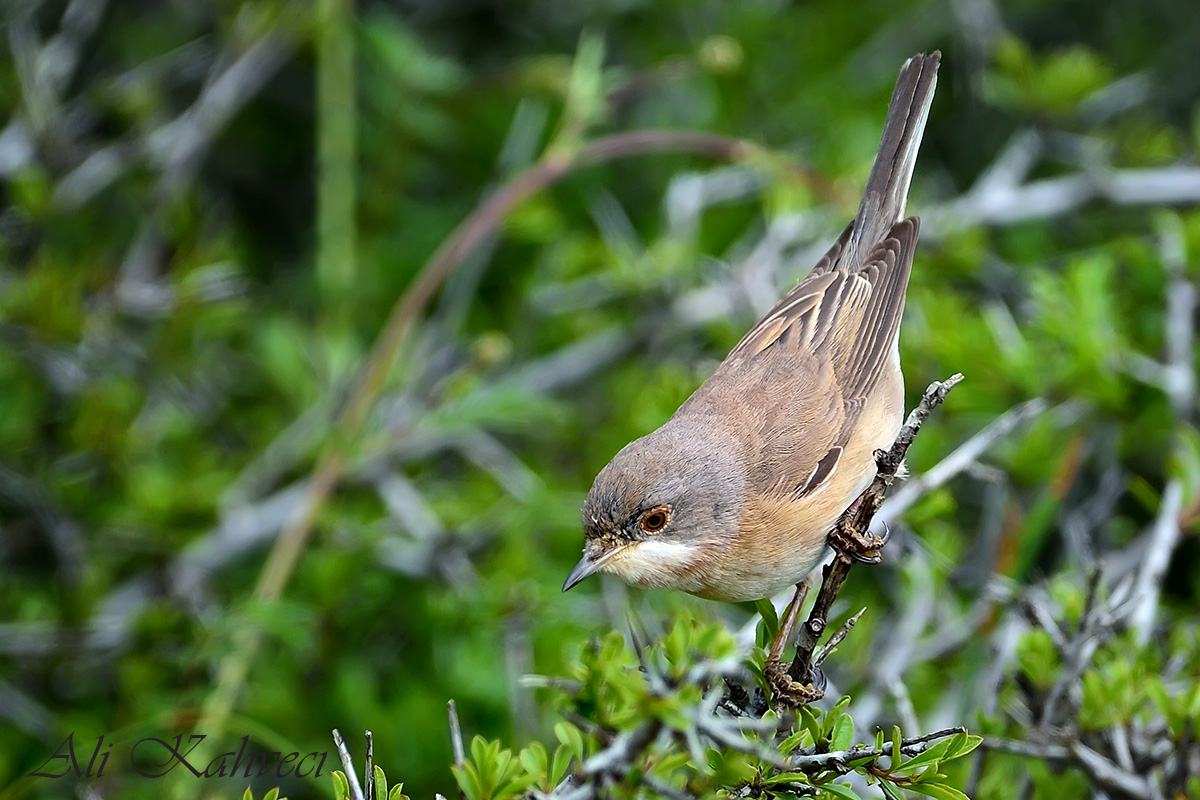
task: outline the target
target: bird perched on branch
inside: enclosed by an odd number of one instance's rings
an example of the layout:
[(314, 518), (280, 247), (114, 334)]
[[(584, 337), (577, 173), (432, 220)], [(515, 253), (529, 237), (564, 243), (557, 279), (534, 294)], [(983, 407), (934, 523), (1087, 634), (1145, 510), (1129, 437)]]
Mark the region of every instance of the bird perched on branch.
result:
[(585, 552), (562, 586), (564, 592), (598, 571), (640, 587), (679, 590), (715, 600), (742, 601), (765, 598), (804, 580), (825, 555), (829, 530), (877, 474), (874, 452), (892, 445), (903, 418), (903, 382), (897, 346), (908, 279), (920, 226), (918, 217), (905, 218), (906, 199), (935, 88), (940, 53), (911, 57), (901, 69), (886, 115), (881, 142), (855, 218), (810, 273), (751, 329), (716, 370), (661, 428), (625, 446), (597, 476), (584, 505)]

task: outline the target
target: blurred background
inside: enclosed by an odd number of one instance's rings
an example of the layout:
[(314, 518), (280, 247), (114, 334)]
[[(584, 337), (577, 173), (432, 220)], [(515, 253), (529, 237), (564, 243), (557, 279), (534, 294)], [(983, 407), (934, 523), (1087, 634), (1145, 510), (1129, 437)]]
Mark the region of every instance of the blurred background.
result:
[[(143, 780), (116, 756), (102, 778), (28, 778), (73, 731), (77, 751), (200, 730), (232, 749), (244, 735), (270, 750), (331, 752), (330, 729), (375, 732), (375, 759), (415, 797), (453, 793), (446, 701), (455, 699), (464, 732), (516, 743), (549, 736), (555, 700), (522, 676), (564, 674), (588, 638), (639, 620), (651, 636), (681, 616), (752, 627), (754, 609), (629, 590), (599, 578), (559, 595), (583, 542), (577, 511), (596, 471), (626, 442), (662, 424), (761, 313), (806, 272), (854, 213), (899, 65), (916, 51), (943, 50), (941, 77), (908, 208), (925, 219), (901, 344), (911, 406), (928, 383), (961, 370), (967, 378), (918, 438), (884, 566), (854, 571), (835, 614), (869, 610), (828, 666), (832, 694), (852, 692), (858, 727), (963, 725), (1012, 735), (1024, 700), (1053, 660), (1024, 587), (1069, 616), (1096, 564), (1108, 586), (1134, 585), (1126, 663), (1115, 656), (1101, 676), (1128, 693), (1120, 713), (1140, 714), (1137, 686), (1175, 655), (1175, 675), (1197, 675), (1197, 490), (1200, 480), (1192, 333), (1200, 200), (1200, 19), (1193, 0), (1126, 2), (923, 0), (863, 3), (417, 0), (5, 0), (0, 94), (0, 798), (239, 796), (247, 781)], [(1090, 796), (1077, 774), (998, 757), (976, 778), (978, 797), (1011, 797), (1012, 780), (1032, 770), (1038, 796)], [(332, 796), (328, 780), (261, 780), (296, 798)]]

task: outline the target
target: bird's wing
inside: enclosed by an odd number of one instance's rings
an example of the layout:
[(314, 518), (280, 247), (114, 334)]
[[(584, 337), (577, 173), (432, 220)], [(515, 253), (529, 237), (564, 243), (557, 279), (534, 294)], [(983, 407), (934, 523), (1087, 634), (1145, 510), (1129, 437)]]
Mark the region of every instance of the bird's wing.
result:
[(905, 293), (920, 222), (914, 217), (894, 225), (886, 238), (872, 249), (860, 269), (832, 268), (849, 228), (809, 275), (756, 324), (731, 351), (725, 362), (731, 366), (751, 360), (774, 348), (791, 352), (772, 352), (772, 358), (786, 358), (798, 351), (816, 356), (819, 361), (828, 362), (848, 399), (868, 394), (896, 342), (905, 299)]
[[(789, 490), (793, 497), (802, 497), (827, 484), (842, 457), (865, 420), (874, 437), (895, 398), (880, 398), (875, 390), (889, 370), (898, 371), (898, 333), (920, 220), (902, 219), (915, 162), (935, 90), (940, 54), (914, 56), (902, 67), (891, 98), (879, 148), (855, 219), (808, 275), (755, 325), (730, 353), (718, 372), (726, 385), (772, 383), (771, 401), (788, 396), (781, 411), (793, 417), (762, 428), (783, 434), (759, 443), (767, 471), (775, 468), (772, 462), (786, 460), (806, 478)], [(888, 393), (897, 394), (898, 374)], [(763, 415), (775, 417), (774, 409), (764, 408)]]
[(713, 390), (729, 395), (726, 402), (753, 404), (760, 409), (758, 429), (763, 433), (753, 438), (763, 473), (783, 479), (772, 492), (798, 499), (812, 493), (830, 480), (847, 451), (858, 453), (864, 448), (854, 435), (870, 428), (864, 435), (877, 436), (878, 416), (889, 414), (896, 383), (886, 383), (887, 390), (877, 391), (882, 378), (898, 379), (898, 334), (920, 221), (913, 217), (894, 226), (887, 237), (872, 249), (859, 269), (828, 268), (825, 260), (743, 339), (712, 378)]

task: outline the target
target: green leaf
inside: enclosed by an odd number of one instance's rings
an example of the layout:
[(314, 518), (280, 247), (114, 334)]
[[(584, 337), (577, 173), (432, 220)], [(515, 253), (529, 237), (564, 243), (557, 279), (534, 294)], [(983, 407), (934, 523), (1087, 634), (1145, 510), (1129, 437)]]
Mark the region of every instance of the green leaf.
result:
[(857, 758), (846, 758), (846, 766), (852, 770), (856, 770), (865, 764), (869, 764), (879, 757), (874, 754), (869, 753), (864, 756), (860, 756)]
[(278, 800), (279, 796), (279, 791), (278, 787), (274, 787), (267, 791), (262, 800)]
[(519, 753), (519, 760), (522, 766), (527, 772), (539, 776), (544, 776), (548, 770), (548, 754), (544, 746), (539, 742), (534, 742)]
[(375, 783), (375, 789), (374, 796), (377, 798), (384, 798), (388, 797), (387, 779), (384, 770), (377, 764), (373, 766), (373, 779)]
[(956, 759), (966, 755), (973, 751), (983, 742), (983, 736), (973, 735), (964, 732), (955, 738), (956, 744), (947, 755), (946, 760)]
[(773, 775), (762, 781), (762, 785), (775, 785), (783, 783), (801, 783), (808, 784), (812, 782), (807, 774), (799, 772), (784, 772)]
[(507, 749), (503, 749), (494, 755), (494, 765), (495, 785), (511, 777), (510, 768), (520, 766), (513, 759), (511, 750)]
[(560, 722), (555, 725), (554, 730), (555, 736), (560, 742), (568, 747), (577, 761), (582, 762), (584, 758), (584, 744), (582, 735), (578, 729), (572, 724), (565, 722)]
[(814, 743), (821, 742), (824, 738), (820, 721), (816, 716), (814, 712), (808, 705), (800, 707), (799, 720), (804, 729), (808, 732)]
[(838, 798), (842, 798), (845, 800), (861, 800), (860, 796), (848, 785), (830, 783), (819, 786), (823, 796)]
[(467, 800), (484, 800), (484, 786), (479, 773), (474, 764), (469, 761), (460, 766), (451, 766), (451, 772)]
[(560, 745), (555, 751), (547, 782), (547, 791), (551, 790), (560, 783), (567, 773), (572, 759), (572, 754), (569, 748), (565, 745)]
[(840, 719), (846, 714), (846, 709), (852, 699), (848, 696), (843, 696), (826, 714), (823, 719), (822, 734), (821, 739), (828, 739), (832, 738), (834, 730)]
[(246, 787), (242, 796), (242, 800), (253, 800), (253, 796), (251, 791), (249, 787)]
[[(908, 772), (939, 763), (946, 758), (954, 743), (953, 737), (938, 742), (900, 765), (899, 769)], [(965, 736), (965, 734), (959, 734), (956, 736)], [(893, 765), (893, 770), (898, 769)]]
[(350, 796), (349, 783), (344, 773), (339, 770), (335, 770), (331, 772), (331, 780), (334, 786), (334, 791), (336, 800), (349, 800)]
[(471, 760), (479, 769), (482, 774), (486, 774), (487, 766), (492, 760), (489, 753), (489, 743), (481, 735), (475, 735), (472, 740), (469, 746)]
[(754, 602), (755, 608), (761, 618), (762, 625), (762, 629), (765, 635), (765, 640), (764, 647), (768, 643), (773, 642), (778, 635), (780, 628), (780, 620), (774, 606), (770, 599), (762, 599)]
[(840, 714), (834, 723), (832, 734), (831, 749), (835, 751), (844, 750), (848, 749), (853, 743), (854, 739), (854, 726), (853, 719), (847, 714)]
[(1040, 629), (1033, 629), (1024, 634), (1018, 642), (1017, 653), (1018, 663), (1022, 671), (1038, 689), (1046, 690), (1052, 685), (1060, 669), (1060, 659), (1052, 638), (1048, 632)]
[(780, 753), (787, 755), (797, 749), (814, 743), (810, 732), (807, 728), (803, 728), (785, 738), (780, 744), (778, 748)]
[(911, 791), (923, 794), (936, 800), (971, 800), (968, 796), (958, 789), (946, 784), (934, 783), (913, 783), (905, 786)]

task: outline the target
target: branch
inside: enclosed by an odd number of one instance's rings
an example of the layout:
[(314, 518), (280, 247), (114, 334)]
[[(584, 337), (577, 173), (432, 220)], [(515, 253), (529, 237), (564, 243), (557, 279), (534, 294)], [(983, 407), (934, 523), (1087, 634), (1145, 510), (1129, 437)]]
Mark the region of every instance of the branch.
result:
[(1036, 398), (1010, 408), (958, 447), (929, 470), (906, 481), (894, 494), (875, 517), (876, 524), (885, 526), (897, 519), (920, 498), (970, 467), (998, 441), (1045, 412), (1047, 405), (1043, 399)]
[[(874, 481), (840, 518), (830, 540), (837, 554), (832, 563), (824, 568), (822, 585), (808, 619), (799, 634), (794, 658), (789, 669), (789, 675), (793, 681), (805, 685), (813, 684), (815, 674), (814, 651), (827, 625), (827, 619), (833, 603), (855, 560), (879, 560), (878, 552), (887, 538), (863, 539), (869, 533), (872, 519), (881, 506), (887, 490), (893, 482), (908, 450), (926, 419), (964, 377), (957, 373), (943, 382), (936, 381), (927, 388), (921, 401), (911, 413), (889, 451), (876, 451), (878, 471)], [(866, 549), (856, 547), (857, 552), (847, 550), (845, 543), (866, 544)]]
[(351, 800), (365, 800), (365, 798), (354, 767), (353, 760), (343, 737), (337, 729), (333, 729), (332, 734), (342, 768), (348, 782)]

